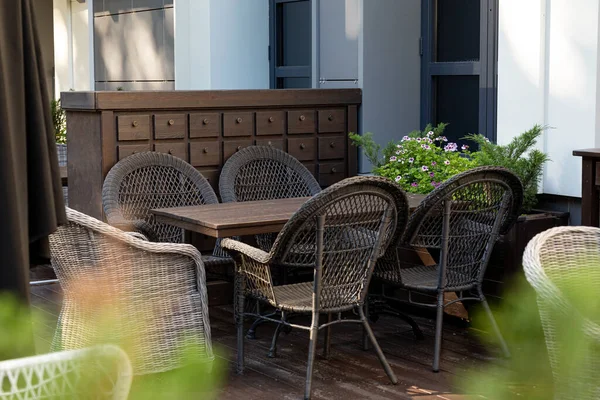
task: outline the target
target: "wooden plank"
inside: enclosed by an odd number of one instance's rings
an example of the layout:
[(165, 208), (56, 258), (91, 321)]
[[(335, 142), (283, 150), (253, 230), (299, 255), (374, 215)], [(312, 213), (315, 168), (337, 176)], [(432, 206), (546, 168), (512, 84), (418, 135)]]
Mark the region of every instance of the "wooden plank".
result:
[[(358, 149), (348, 137), (347, 140), (347, 162), (348, 166), (347, 170), (348, 176), (354, 176), (358, 174)], [(358, 133), (358, 105), (350, 105), (348, 108), (348, 132)]]
[(358, 89), (314, 89), (270, 90), (227, 90), (205, 91), (130, 91), (70, 92), (63, 92), (61, 96), (63, 108), (67, 110), (144, 110), (156, 109), (159, 103), (161, 110), (173, 110), (207, 108), (207, 109), (226, 108), (261, 107), (286, 107), (329, 106), (353, 104), (360, 104), (362, 100), (362, 91)]
[(595, 185), (596, 177), (595, 159), (584, 157), (582, 164), (582, 196), (581, 211), (582, 225), (587, 226), (596, 227), (600, 227), (600, 202), (598, 190)]

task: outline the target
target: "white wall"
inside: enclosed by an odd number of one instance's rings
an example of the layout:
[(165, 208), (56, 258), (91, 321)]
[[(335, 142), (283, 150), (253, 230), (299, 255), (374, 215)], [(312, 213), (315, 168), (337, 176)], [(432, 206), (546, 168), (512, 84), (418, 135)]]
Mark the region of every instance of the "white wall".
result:
[(269, 89), (269, 64), (268, 57), (269, 35), (269, 17), (268, 0), (175, 0), (175, 89)]
[(545, 193), (581, 197), (581, 159), (572, 155), (572, 150), (599, 146), (597, 120), (599, 103), (597, 98), (599, 42), (598, 38), (599, 0), (501, 0), (500, 4), (499, 27), (498, 106), (498, 141), (505, 144), (516, 135), (537, 123), (553, 127), (545, 132), (541, 146), (553, 160), (546, 165), (541, 191)]
[(76, 90), (90, 90), (92, 81), (89, 18), (88, 2), (80, 3), (75, 0), (53, 0), (54, 44), (55, 86), (55, 98), (59, 97), (61, 91)]
[[(420, 58), (418, 45), (420, 36), (421, 4), (417, 1), (379, 0), (375, 1), (363, 0), (362, 38), (359, 42), (359, 55), (361, 63), (359, 67), (359, 83), (363, 90), (361, 132), (373, 132), (377, 142), (383, 145), (391, 140), (396, 140), (409, 132), (419, 128), (420, 118)], [(369, 172), (371, 167), (364, 156), (359, 162), (359, 169), (361, 173)]]

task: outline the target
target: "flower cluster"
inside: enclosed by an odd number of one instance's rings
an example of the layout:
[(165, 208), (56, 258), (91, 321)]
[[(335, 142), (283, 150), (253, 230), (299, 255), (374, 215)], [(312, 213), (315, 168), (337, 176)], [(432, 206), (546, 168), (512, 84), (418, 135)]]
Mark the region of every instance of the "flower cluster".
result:
[(408, 136), (404, 136), (400, 142), (394, 146), (393, 151), (388, 154), (387, 162), (374, 170), (375, 174), (392, 179), (408, 192), (428, 194), (446, 180), (453, 176), (476, 166), (475, 162), (469, 158), (468, 146), (459, 147), (456, 143), (448, 142), (447, 138), (441, 134), (446, 126), (441, 123), (437, 128), (428, 127), (422, 132), (413, 132)]

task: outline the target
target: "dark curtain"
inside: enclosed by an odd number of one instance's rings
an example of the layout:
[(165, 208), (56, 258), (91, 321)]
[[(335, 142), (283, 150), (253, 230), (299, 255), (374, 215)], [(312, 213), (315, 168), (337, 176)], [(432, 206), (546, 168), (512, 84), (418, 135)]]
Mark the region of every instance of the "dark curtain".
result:
[(47, 236), (66, 221), (51, 113), (37, 29), (31, 0), (0, 0), (0, 292), (11, 292), (27, 302), (29, 289), (29, 267), (33, 264), (40, 264), (49, 262), (49, 250)]

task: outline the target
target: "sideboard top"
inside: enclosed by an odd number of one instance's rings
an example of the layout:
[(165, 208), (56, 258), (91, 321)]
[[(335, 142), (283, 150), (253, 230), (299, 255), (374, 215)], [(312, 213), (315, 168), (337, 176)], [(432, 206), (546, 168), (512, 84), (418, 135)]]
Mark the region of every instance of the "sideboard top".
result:
[(362, 104), (362, 89), (267, 89), (265, 90), (228, 90), (206, 91), (116, 91), (73, 91), (61, 93), (61, 107), (66, 110), (101, 110), (180, 109), (215, 108), (242, 108), (279, 107), (352, 104)]

